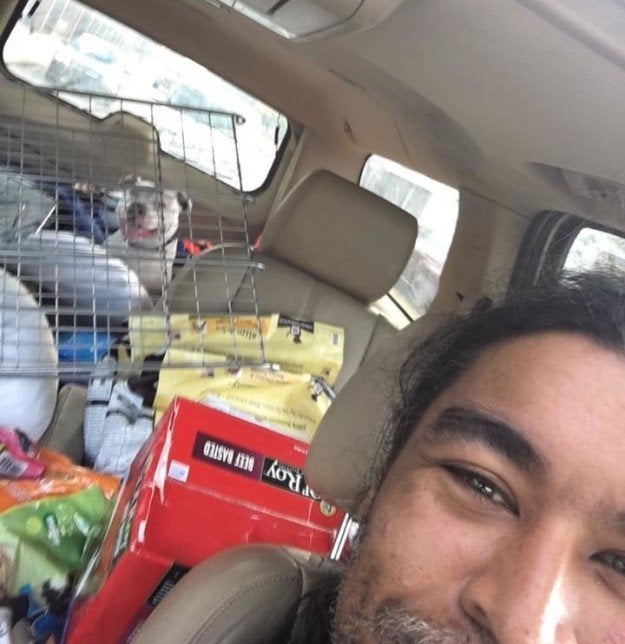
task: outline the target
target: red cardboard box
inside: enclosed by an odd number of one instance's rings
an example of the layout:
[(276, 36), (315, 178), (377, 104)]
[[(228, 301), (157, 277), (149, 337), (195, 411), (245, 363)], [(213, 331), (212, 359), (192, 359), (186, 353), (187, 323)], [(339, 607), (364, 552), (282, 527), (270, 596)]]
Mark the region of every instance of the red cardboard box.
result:
[(135, 459), (127, 482), (121, 492), (97, 560), (79, 583), (66, 633), (66, 641), (73, 644), (97, 640), (100, 644), (129, 641), (152, 610), (188, 569), (215, 553), (237, 545), (262, 542), (288, 545), (328, 555), (343, 516), (336, 508), (318, 498), (305, 482), (302, 470), (308, 449), (305, 443), (203, 405), (178, 398), (171, 405), (152, 436)]

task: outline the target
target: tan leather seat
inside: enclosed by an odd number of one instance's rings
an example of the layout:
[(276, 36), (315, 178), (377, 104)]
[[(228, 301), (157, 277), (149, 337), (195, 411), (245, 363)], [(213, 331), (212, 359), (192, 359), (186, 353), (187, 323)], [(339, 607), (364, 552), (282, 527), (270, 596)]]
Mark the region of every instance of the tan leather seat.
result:
[(361, 366), (326, 412), (311, 444), (305, 472), (307, 481), (316, 492), (358, 519), (360, 504), (370, 487), (372, 474), (377, 463), (385, 457), (389, 430), (388, 419), (398, 392), (398, 370), (412, 347), (425, 339), (448, 318), (447, 314), (428, 313), (398, 333)]
[[(261, 313), (279, 312), (291, 317), (338, 325), (346, 329), (343, 367), (334, 387), (339, 391), (362, 362), (397, 332), (383, 317), (369, 310), (369, 304), (383, 295), (394, 285), (412, 253), (417, 233), (417, 222), (412, 216), (377, 196), (327, 171), (317, 171), (306, 177), (286, 196), (268, 222), (262, 236), (262, 250), (252, 254), (252, 261), (263, 265), (264, 269), (256, 273), (254, 285), (250, 283), (249, 272), (237, 267), (248, 264), (247, 250), (226, 247), (210, 251), (187, 263), (176, 275), (169, 288), (168, 310), (175, 312), (193, 312), (213, 314), (254, 312), (254, 299), (258, 300)], [(84, 402), (79, 402), (76, 390), (70, 399), (59, 399), (58, 409), (74, 417), (70, 427), (65, 421), (52, 423), (46, 434), (46, 440), (81, 462), (82, 444), (78, 437), (83, 424), (74, 422), (84, 414)], [(156, 305), (156, 310), (163, 310), (163, 302)]]
[[(413, 247), (416, 228), (403, 213), (349, 183), (323, 171), (305, 178), (287, 197), (268, 224), (264, 234), (262, 250), (252, 258), (265, 264), (265, 271), (258, 276), (257, 286), (262, 309), (344, 325), (346, 332), (346, 358), (340, 388), (357, 369), (360, 362), (370, 357), (339, 395), (318, 430), (311, 447), (314, 454), (308, 475), (318, 483), (327, 476), (322, 488), (325, 499), (339, 499), (343, 507), (353, 512), (365, 475), (367, 459), (372, 458), (379, 443), (377, 419), (386, 407), (385, 392), (392, 388), (393, 374), (384, 367), (397, 365), (401, 359), (393, 359), (396, 334), (367, 309), (367, 303), (382, 295), (396, 280)], [(206, 644), (212, 642), (255, 643), (287, 641), (307, 585), (302, 580), (337, 574), (336, 563), (276, 546), (248, 546), (225, 552), (200, 564), (173, 589), (146, 622), (135, 641), (140, 644), (167, 642)], [(184, 275), (171, 294), (177, 306), (187, 304), (191, 289), (206, 287), (202, 280), (210, 277), (210, 272), (188, 266), (187, 271), (197, 270), (195, 281)], [(398, 348), (401, 356), (414, 333), (413, 327), (400, 334)], [(389, 256), (389, 248), (396, 250), (394, 258)], [(364, 264), (362, 272), (351, 269)], [(335, 433), (339, 442), (331, 445)]]
[(233, 549), (220, 553), (189, 572), (164, 599), (133, 640), (133, 644), (272, 644), (288, 642), (296, 619), (299, 601), (322, 576), (336, 576), (339, 564), (302, 551), (280, 547), (258, 545)]
[(77, 463), (81, 463), (84, 449), (83, 428), (84, 415), (86, 404), (87, 392), (86, 388), (77, 385), (69, 384), (62, 387), (58, 395), (55, 410), (50, 424), (38, 442), (40, 446), (49, 448), (64, 453)]
[(336, 384), (337, 391), (341, 388), (365, 358), (396, 331), (383, 317), (369, 311), (369, 305), (387, 292), (397, 281), (413, 250), (417, 232), (417, 221), (407, 213), (370, 192), (327, 171), (317, 171), (303, 178), (284, 199), (270, 217), (262, 235), (261, 251), (252, 253), (251, 260), (263, 265), (264, 269), (256, 272), (254, 285), (241, 269), (226, 263), (247, 258), (245, 251), (225, 247), (208, 252), (189, 262), (176, 274), (169, 290), (170, 311), (195, 312), (198, 299), (201, 313), (253, 313), (253, 288), (262, 314), (278, 312), (294, 318), (328, 323), (345, 328), (345, 345), (343, 367)]

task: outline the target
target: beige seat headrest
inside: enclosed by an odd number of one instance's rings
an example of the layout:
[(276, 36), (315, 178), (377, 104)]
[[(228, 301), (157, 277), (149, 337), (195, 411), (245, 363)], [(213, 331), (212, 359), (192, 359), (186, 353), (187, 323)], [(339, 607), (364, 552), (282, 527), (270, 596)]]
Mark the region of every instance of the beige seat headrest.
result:
[[(132, 641), (137, 644), (236, 644), (265, 644), (289, 641), (300, 603), (323, 579), (336, 579), (342, 569), (338, 563), (314, 554), (285, 547), (256, 544), (251, 544), (219, 552), (193, 568), (161, 601)], [(298, 637), (294, 641), (305, 641)]]
[(398, 379), (399, 369), (413, 347), (422, 341), (448, 318), (443, 315), (427, 314), (404, 329), (383, 345), (356, 372), (341, 391), (324, 416), (316, 432), (310, 448), (306, 469), (306, 479), (313, 489), (325, 499), (330, 501), (358, 518), (358, 507), (375, 481), (372, 476), (378, 465), (385, 457), (388, 444), (388, 419), (398, 392)]
[(302, 179), (283, 200), (263, 230), (261, 251), (285, 262), (351, 295), (362, 302), (370, 303), (382, 296), (395, 284), (413, 251), (417, 233), (417, 222), (410, 214), (372, 193), (327, 171), (316, 171)]

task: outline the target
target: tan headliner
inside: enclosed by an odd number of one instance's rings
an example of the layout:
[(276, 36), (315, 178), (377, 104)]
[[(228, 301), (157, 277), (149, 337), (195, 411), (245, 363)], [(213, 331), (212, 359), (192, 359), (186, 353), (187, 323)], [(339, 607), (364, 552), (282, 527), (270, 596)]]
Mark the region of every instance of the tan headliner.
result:
[[(556, 166), (625, 184), (623, 106), (625, 102), (624, 69), (537, 13), (527, 0), (408, 0), (382, 23), (369, 30), (303, 42), (288, 42), (236, 13), (199, 0), (174, 3), (167, 0), (88, 0), (91, 4), (202, 63), (288, 114), (290, 118), (313, 131), (328, 149), (341, 150), (335, 155), (342, 174), (355, 179), (364, 157), (371, 152), (384, 154), (439, 179), (481, 195), (527, 216), (548, 208), (593, 215), (625, 230), (625, 215), (575, 195), (568, 184), (554, 179), (544, 166)], [(613, 0), (602, 0), (609, 10)]]

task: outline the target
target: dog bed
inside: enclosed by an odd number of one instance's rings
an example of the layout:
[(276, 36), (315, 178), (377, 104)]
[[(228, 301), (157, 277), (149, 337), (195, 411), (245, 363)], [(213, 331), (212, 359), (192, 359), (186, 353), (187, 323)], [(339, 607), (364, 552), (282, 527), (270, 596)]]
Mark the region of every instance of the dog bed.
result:
[(22, 239), (18, 247), (17, 258), (13, 257), (14, 251), (6, 254), (5, 263), (12, 272), (17, 272), (19, 264), (19, 274), (32, 290), (41, 290), (45, 298), (46, 293), (52, 296), (54, 309), (63, 313), (82, 317), (94, 317), (106, 326), (124, 324), (131, 312), (152, 308), (148, 295), (135, 273), (119, 259), (110, 256), (104, 248), (95, 245), (87, 239), (65, 231), (53, 231), (45, 230)]

